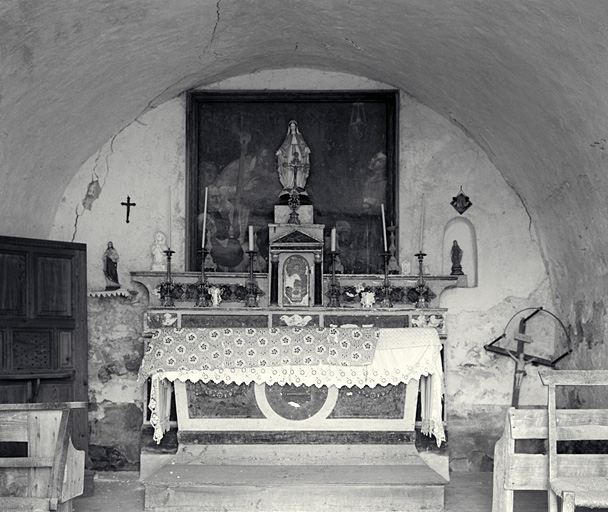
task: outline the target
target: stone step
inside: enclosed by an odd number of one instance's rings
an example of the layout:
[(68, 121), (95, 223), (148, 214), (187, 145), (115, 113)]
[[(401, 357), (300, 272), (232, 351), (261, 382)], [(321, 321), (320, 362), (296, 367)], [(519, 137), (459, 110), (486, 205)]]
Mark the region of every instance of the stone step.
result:
[(180, 464), (231, 465), (400, 465), (428, 465), (449, 481), (448, 454), (419, 453), (414, 445), (410, 444), (389, 445), (385, 444), (361, 445), (339, 445), (327, 444), (305, 445), (275, 445), (271, 444), (261, 445), (180, 445), (176, 453), (161, 456), (142, 453), (140, 467), (142, 482), (165, 465)]
[(145, 511), (150, 512), (185, 512), (204, 511), (248, 512), (254, 510), (262, 512), (359, 512), (390, 511), (411, 512), (426, 511), (439, 512), (444, 510), (444, 487), (448, 481), (424, 464), (394, 465), (233, 465), (171, 464), (163, 467), (143, 481), (145, 488)]
[(214, 465), (226, 464), (243, 465), (275, 465), (279, 464), (294, 465), (312, 464), (329, 465), (359, 465), (380, 463), (382, 465), (398, 464), (402, 465), (421, 464), (420, 457), (414, 445), (335, 445), (331, 444), (305, 445), (267, 445), (181, 445), (174, 459), (177, 464), (195, 462)]

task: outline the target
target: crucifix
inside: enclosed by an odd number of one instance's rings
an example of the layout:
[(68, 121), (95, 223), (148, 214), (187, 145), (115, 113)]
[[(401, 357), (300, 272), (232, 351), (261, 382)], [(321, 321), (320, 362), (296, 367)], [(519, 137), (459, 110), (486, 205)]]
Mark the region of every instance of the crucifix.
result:
[(568, 338), (568, 351), (554, 360), (547, 359), (531, 355), (525, 352), (525, 345), (532, 342), (531, 337), (526, 334), (526, 323), (537, 314), (541, 312), (545, 312), (556, 318), (553, 314), (545, 310), (540, 306), (528, 316), (520, 320), (518, 331), (514, 338), (517, 342), (517, 350), (515, 351), (498, 346), (494, 346), (497, 342), (506, 337), (506, 332), (484, 347), (488, 351), (507, 356), (514, 360), (516, 364), (515, 368), (513, 384), (512, 407), (518, 408), (520, 391), (523, 379), (527, 374), (524, 367), (528, 364), (549, 366), (551, 367), (565, 356), (571, 352), (569, 337)]
[(130, 196), (127, 196), (127, 201), (125, 202), (121, 202), (121, 205), (126, 206), (127, 210), (126, 211), (126, 223), (129, 223), (130, 209), (133, 205), (133, 207), (136, 206), (136, 203), (131, 203), (130, 200)]

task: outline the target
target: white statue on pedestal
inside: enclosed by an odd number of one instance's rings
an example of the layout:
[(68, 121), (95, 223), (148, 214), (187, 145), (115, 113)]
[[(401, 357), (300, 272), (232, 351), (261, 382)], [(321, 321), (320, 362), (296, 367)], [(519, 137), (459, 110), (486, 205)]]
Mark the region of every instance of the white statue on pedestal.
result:
[(150, 248), (152, 257), (151, 271), (166, 271), (167, 266), (166, 257), (165, 251), (169, 250), (166, 243), (166, 237), (164, 233), (160, 231), (155, 233), (154, 242)]
[(277, 170), (279, 175), (279, 179), (283, 188), (280, 194), (282, 196), (289, 196), (292, 190), (296, 190), (301, 195), (307, 196), (305, 189), (306, 182), (309, 175), (310, 167), (310, 150), (299, 130), (296, 120), (290, 120), (288, 127), (288, 131), (285, 139), (283, 143), (276, 153), (277, 159)]

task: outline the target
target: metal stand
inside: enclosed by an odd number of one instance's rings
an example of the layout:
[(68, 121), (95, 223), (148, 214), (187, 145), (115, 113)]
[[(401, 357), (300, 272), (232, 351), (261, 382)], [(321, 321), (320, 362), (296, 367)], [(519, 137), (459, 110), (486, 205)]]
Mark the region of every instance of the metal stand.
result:
[(382, 253), (384, 260), (384, 276), (383, 291), (384, 297), (381, 303), (381, 307), (393, 307), (390, 297), (390, 290), (391, 288), (389, 278), (389, 263), (391, 256), (391, 252), (387, 251), (388, 252)]
[(173, 292), (175, 287), (171, 273), (171, 262), (172, 256), (175, 252), (170, 247), (164, 252), (167, 258), (167, 268), (165, 280), (160, 286), (160, 290), (161, 302), (162, 307), (174, 307)]
[(336, 278), (336, 260), (339, 254), (339, 251), (330, 251), (332, 275), (328, 291), (329, 301), (328, 307), (340, 307), (339, 299), (340, 295), (340, 286)]
[(208, 307), (210, 304), (210, 297), (208, 293), (209, 285), (206, 279), (205, 270), (205, 263), (206, 255), (210, 252), (205, 249), (200, 249), (202, 250), (198, 251), (202, 255), (201, 260), (201, 271), (199, 279), (197, 283), (197, 296), (196, 307)]
[(259, 289), (254, 276), (253, 268), (255, 255), (256, 255), (258, 251), (252, 250), (246, 252), (249, 256), (250, 265), (249, 263), (249, 278), (246, 284), (247, 294), (246, 303), (246, 307), (258, 307), (257, 297)]
[(428, 288), (424, 279), (423, 274), (423, 261), (426, 253), (420, 252), (415, 255), (418, 259), (419, 267), (419, 271), (417, 285), (418, 299), (416, 305), (417, 308), (425, 308), (429, 307), (427, 299)]

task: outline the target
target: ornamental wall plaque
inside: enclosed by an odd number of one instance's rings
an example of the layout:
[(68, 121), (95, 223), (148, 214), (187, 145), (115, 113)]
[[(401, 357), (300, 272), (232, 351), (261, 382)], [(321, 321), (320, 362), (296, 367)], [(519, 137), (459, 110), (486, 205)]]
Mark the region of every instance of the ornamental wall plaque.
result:
[(452, 198), (451, 204), (458, 212), (461, 216), (472, 204), (467, 195), (465, 195), (461, 185), (460, 191), (456, 196)]

